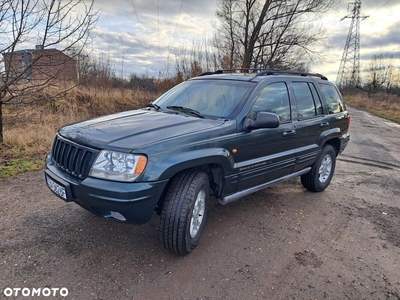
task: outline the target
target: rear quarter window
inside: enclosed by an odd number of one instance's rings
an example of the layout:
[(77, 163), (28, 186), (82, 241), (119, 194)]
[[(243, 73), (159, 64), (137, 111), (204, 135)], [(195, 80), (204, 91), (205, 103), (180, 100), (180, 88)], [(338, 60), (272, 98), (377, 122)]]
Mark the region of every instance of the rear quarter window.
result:
[(318, 115), (323, 115), (323, 111), (321, 103), (318, 96), (312, 83), (304, 82), (293, 82), (292, 85), (294, 93), (296, 97), (297, 101), (298, 116), (299, 120), (314, 117)]
[(322, 92), (327, 103), (328, 110), (329, 114), (332, 114), (342, 112), (345, 110), (345, 107), (342, 99), (338, 91), (334, 86), (325, 84), (319, 84), (319, 86)]

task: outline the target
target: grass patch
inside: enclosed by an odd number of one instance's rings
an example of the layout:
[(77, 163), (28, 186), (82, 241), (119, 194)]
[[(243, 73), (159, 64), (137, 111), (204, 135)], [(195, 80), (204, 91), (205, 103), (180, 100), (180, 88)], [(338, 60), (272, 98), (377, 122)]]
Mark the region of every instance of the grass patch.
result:
[(44, 168), (45, 164), (44, 159), (44, 155), (38, 153), (34, 153), (34, 151), (27, 152), (17, 147), (13, 147), (9, 145), (4, 144), (0, 144), (0, 179), (7, 178), (28, 171), (36, 171)]
[(42, 169), (44, 166), (44, 160), (40, 160), (20, 159), (12, 159), (3, 165), (0, 165), (0, 178), (6, 178), (12, 176), (14, 176), (20, 173), (28, 171), (36, 171)]

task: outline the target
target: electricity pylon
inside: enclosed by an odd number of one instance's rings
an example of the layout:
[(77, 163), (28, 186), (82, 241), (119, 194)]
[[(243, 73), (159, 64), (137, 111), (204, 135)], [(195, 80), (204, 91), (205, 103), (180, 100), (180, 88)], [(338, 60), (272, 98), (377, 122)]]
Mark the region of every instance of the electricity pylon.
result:
[(369, 16), (361, 16), (361, 0), (355, 0), (357, 1), (348, 4), (348, 12), (351, 13), (340, 20), (342, 21), (347, 18), (352, 19), (343, 53), (338, 73), (336, 82), (339, 87), (348, 86), (356, 86), (360, 84), (360, 21), (365, 19)]

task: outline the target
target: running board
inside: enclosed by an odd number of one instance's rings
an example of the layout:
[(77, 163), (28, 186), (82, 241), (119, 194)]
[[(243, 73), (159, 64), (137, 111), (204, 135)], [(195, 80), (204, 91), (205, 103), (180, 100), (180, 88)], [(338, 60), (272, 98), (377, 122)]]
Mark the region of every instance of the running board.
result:
[(225, 205), (232, 202), (239, 200), (241, 198), (251, 194), (272, 186), (281, 182), (286, 181), (295, 177), (297, 177), (307, 173), (311, 170), (311, 166), (302, 170), (292, 174), (285, 176), (264, 184), (244, 190), (234, 194), (230, 195), (218, 200), (221, 205)]

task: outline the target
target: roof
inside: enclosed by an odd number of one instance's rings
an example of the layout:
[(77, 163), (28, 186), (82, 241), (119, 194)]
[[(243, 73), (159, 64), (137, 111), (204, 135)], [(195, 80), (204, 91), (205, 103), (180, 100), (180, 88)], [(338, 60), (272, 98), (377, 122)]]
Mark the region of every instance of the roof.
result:
[(47, 49), (28, 49), (18, 50), (10, 52), (5, 52), (1, 54), (5, 55), (18, 54), (22, 54), (26, 53), (31, 54), (37, 52), (49, 52), (53, 51), (54, 52), (58, 52), (63, 54), (67, 56), (69, 56), (68, 55), (61, 51), (55, 48), (51, 48)]

